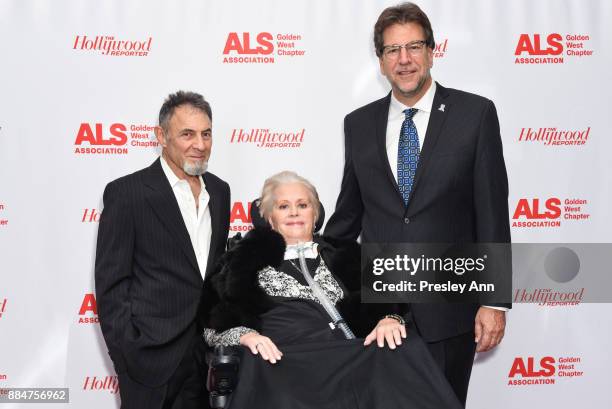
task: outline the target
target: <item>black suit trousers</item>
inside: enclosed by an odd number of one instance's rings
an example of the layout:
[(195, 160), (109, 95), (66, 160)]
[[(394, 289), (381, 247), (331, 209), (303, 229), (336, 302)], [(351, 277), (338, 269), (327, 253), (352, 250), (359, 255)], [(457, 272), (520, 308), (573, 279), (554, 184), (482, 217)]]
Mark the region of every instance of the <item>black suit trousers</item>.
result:
[(134, 380), (126, 373), (118, 373), (121, 402), (121, 409), (209, 409), (208, 396), (205, 386), (206, 369), (204, 359), (205, 346), (201, 335), (197, 334), (186, 351), (177, 369), (166, 383), (157, 387), (146, 386)]
[(468, 333), (449, 338), (436, 342), (427, 343), (427, 346), (433, 358), (446, 377), (462, 405), (465, 406), (476, 346), (474, 332), (468, 332)]

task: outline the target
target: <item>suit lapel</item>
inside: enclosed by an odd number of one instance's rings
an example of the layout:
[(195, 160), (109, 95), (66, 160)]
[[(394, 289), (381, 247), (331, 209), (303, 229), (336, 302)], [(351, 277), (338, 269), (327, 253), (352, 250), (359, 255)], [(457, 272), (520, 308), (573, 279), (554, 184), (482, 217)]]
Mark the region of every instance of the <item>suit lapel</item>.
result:
[(391, 93), (390, 91), (386, 98), (382, 98), (379, 108), (376, 113), (375, 123), (376, 131), (376, 139), (379, 156), (387, 175), (388, 180), (392, 185), (400, 200), (403, 201), (396, 179), (390, 166), (386, 145), (386, 137), (390, 102), (391, 98)]
[(217, 242), (219, 242), (221, 213), (221, 193), (218, 189), (217, 185), (212, 183), (208, 173), (204, 173), (203, 178), (209, 196), (209, 207), (211, 219), (211, 238), (205, 275), (215, 266), (212, 265), (214, 260), (217, 249)]
[(161, 166), (160, 159), (158, 159), (148, 168), (148, 172), (145, 175), (145, 184), (150, 188), (146, 195), (146, 199), (153, 209), (160, 221), (172, 234), (199, 276), (199, 271), (196, 256), (186, 227), (177, 202), (171, 187), (165, 175)]
[[(446, 99), (448, 96), (448, 91), (436, 82), (436, 91), (433, 102), (424, 142), (420, 155), (413, 186), (410, 196), (409, 207), (413, 200), (414, 196), (417, 192), (419, 182), (424, 172), (426, 172), (429, 161), (434, 150), (452, 105)], [(442, 104), (444, 104), (443, 110), (439, 110)]]

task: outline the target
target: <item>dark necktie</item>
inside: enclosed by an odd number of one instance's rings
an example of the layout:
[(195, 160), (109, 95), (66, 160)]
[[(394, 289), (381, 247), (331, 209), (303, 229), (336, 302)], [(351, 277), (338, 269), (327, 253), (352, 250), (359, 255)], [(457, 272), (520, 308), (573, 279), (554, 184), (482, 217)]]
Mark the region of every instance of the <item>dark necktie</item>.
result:
[(403, 110), (406, 116), (401, 128), (398, 150), (397, 172), (398, 184), (399, 189), (406, 205), (408, 205), (410, 195), (413, 185), (417, 167), (420, 152), (419, 141), (416, 127), (412, 119), (418, 110), (414, 108)]

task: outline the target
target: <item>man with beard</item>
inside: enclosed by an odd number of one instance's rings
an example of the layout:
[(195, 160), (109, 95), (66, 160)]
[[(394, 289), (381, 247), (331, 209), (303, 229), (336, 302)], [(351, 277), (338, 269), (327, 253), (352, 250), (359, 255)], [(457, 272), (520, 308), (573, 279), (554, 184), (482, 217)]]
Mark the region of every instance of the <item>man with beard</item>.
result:
[(230, 191), (227, 183), (206, 171), (212, 144), (212, 115), (210, 105), (197, 93), (180, 91), (169, 96), (161, 107), (155, 132), (163, 153), (151, 166), (109, 183), (104, 192), (104, 208), (99, 225), (95, 271), (95, 279), (99, 316), (103, 335), (119, 379), (122, 408), (198, 408), (207, 407), (203, 378), (199, 366), (203, 341), (198, 315), (204, 277), (224, 251), (228, 234), (230, 199)]
[[(345, 164), (342, 184), (335, 211), (325, 230), (326, 235), (347, 239), (356, 239), (361, 234), (362, 243), (506, 243), (510, 241), (508, 209), (508, 185), (497, 114), (493, 102), (480, 96), (444, 87), (432, 80), (430, 70), (433, 65), (434, 36), (428, 16), (412, 2), (384, 9), (374, 27), (374, 44), (381, 71), (393, 88), (388, 95), (348, 114), (345, 119)], [(475, 351), (486, 351), (501, 343), (505, 327), (505, 311), (510, 305), (485, 306), (474, 304), (411, 304), (409, 315), (460, 400), (465, 404), (472, 365)]]

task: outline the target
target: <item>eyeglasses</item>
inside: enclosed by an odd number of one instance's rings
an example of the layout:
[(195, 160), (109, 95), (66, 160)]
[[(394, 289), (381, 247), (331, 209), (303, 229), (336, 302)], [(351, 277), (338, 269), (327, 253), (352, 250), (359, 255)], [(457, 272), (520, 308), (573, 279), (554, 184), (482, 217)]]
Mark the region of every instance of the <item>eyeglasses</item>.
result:
[(403, 45), (388, 45), (383, 47), (382, 53), (385, 58), (392, 59), (396, 59), (400, 56), (402, 48), (405, 48), (408, 53), (412, 56), (416, 56), (420, 55), (426, 44), (426, 41), (422, 40), (418, 40), (407, 43)]

